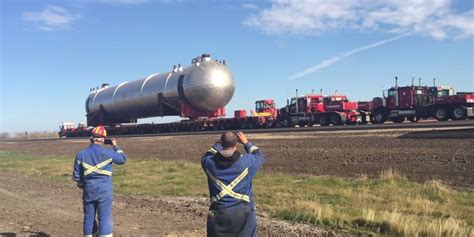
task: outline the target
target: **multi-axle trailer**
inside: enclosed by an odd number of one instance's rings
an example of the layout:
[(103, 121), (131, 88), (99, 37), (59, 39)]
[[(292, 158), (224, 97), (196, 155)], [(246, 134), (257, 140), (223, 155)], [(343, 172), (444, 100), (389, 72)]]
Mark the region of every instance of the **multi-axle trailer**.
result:
[[(171, 72), (153, 74), (143, 79), (122, 83), (112, 87), (105, 83), (100, 88), (92, 89), (86, 101), (86, 109), (87, 125), (81, 123), (76, 128), (69, 123), (63, 123), (58, 134), (63, 137), (88, 136), (90, 127), (101, 125), (107, 126), (108, 133), (112, 135), (158, 133), (192, 131), (240, 129), (303, 126), (353, 125), (370, 122), (375, 123), (382, 123), (388, 120), (395, 122), (402, 122), (406, 119), (415, 122), (422, 118), (434, 117), (440, 121), (465, 119), (474, 116), (474, 93), (459, 93), (455, 95), (451, 87), (421, 86), (392, 87), (384, 97), (375, 97), (372, 101), (360, 102), (352, 102), (344, 95), (329, 95), (315, 94), (296, 96), (287, 102), (285, 107), (278, 109), (272, 99), (261, 100), (256, 102), (255, 110), (248, 113), (244, 110), (236, 110), (232, 118), (225, 118), (225, 107), (232, 98), (235, 87), (234, 81), (225, 61), (212, 61), (209, 54), (204, 54), (192, 60), (191, 66), (184, 68), (180, 65), (174, 66)], [(137, 124), (137, 119), (157, 116), (179, 116), (183, 119), (178, 122), (156, 124), (152, 123)]]

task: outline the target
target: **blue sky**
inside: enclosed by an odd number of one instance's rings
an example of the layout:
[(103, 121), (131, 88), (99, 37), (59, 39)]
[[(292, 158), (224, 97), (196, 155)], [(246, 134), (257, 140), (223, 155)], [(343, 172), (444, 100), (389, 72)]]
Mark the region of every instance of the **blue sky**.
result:
[[(173, 64), (189, 65), (192, 58), (203, 53), (210, 53), (214, 59), (225, 59), (236, 81), (236, 93), (226, 109), (229, 117), (235, 109), (253, 109), (255, 99), (274, 98), (280, 108), (297, 88), (302, 93), (323, 90), (327, 95), (336, 91), (346, 94), (353, 100), (368, 100), (381, 94), (382, 89), (390, 87), (397, 75), (401, 84), (409, 84), (413, 76), (422, 78), (423, 84), (431, 84), (434, 77), (439, 84), (454, 86), (457, 91), (474, 91), (474, 40), (474, 2), (467, 0), (398, 1), (392, 0), (371, 1), (365, 0), (247, 1), (192, 1), (96, 0), (56, 1), (2, 0), (1, 5), (1, 84), (0, 131), (12, 133), (26, 131), (56, 131), (62, 121), (85, 122), (84, 104), (90, 88), (108, 82), (113, 85), (125, 81), (140, 79), (153, 73), (171, 70)], [(178, 118), (156, 118), (141, 121), (170, 121)]]

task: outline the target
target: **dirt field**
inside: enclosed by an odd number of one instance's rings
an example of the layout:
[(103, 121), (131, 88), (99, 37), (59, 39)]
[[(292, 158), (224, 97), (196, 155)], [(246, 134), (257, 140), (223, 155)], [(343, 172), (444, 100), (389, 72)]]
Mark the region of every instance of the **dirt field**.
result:
[[(13, 236), (82, 236), (82, 209), (81, 190), (71, 184), (67, 184), (39, 177), (26, 176), (0, 171), (0, 236), (8, 237)], [(207, 198), (175, 198), (114, 195), (114, 236), (204, 236), (208, 202)], [(300, 224), (290, 224), (286, 222), (267, 218), (265, 213), (260, 210), (258, 218), (260, 235), (265, 236), (336, 236), (332, 233), (312, 226)]]
[[(412, 179), (419, 181), (438, 179), (459, 189), (474, 190), (474, 168), (472, 147), (474, 143), (474, 128), (455, 130), (410, 130), (339, 132), (278, 133), (270, 134), (250, 134), (249, 139), (257, 144), (268, 158), (264, 168), (265, 173), (279, 172), (295, 174), (322, 175), (333, 175), (345, 177), (357, 177), (362, 174), (374, 177), (378, 175), (380, 171), (392, 168)], [(71, 184), (66, 184), (41, 177), (34, 177), (0, 171), (0, 236), (14, 236), (12, 232), (23, 233), (17, 236), (59, 236), (63, 233), (76, 233), (81, 236), (82, 211), (81, 207), (80, 190)], [(205, 232), (205, 219), (208, 202), (206, 198), (176, 198), (116, 195), (114, 205), (115, 234), (127, 236), (133, 235), (148, 236), (202, 236)], [(131, 137), (117, 139), (130, 160), (141, 159), (184, 160), (198, 163), (203, 152), (218, 139), (218, 135), (203, 135), (201, 136), (189, 136)], [(73, 159), (75, 152), (87, 146), (87, 139), (57, 140), (0, 142), (0, 150), (19, 151), (42, 156), (69, 156)], [(294, 224), (269, 218), (260, 210), (259, 223), (261, 236), (289, 236), (293, 235), (318, 236), (331, 236), (335, 234), (308, 225)]]
[[(259, 134), (249, 134), (249, 139), (257, 144), (267, 157), (267, 162), (264, 167), (264, 172), (282, 172), (296, 174), (323, 175), (332, 175), (344, 177), (357, 177), (361, 175), (376, 176), (383, 170), (390, 168), (394, 169), (411, 179), (419, 181), (439, 179), (447, 184), (459, 189), (474, 190), (474, 145), (474, 128), (450, 130), (395, 130), (373, 131), (285, 133)], [(202, 154), (218, 139), (219, 135), (202, 135), (198, 136), (179, 136), (139, 137), (119, 138), (118, 141), (130, 160), (137, 159), (183, 160), (198, 163)], [(0, 150), (21, 151), (35, 155), (58, 156), (68, 156), (73, 157), (78, 150), (87, 147), (88, 139), (68, 140), (0, 142)]]

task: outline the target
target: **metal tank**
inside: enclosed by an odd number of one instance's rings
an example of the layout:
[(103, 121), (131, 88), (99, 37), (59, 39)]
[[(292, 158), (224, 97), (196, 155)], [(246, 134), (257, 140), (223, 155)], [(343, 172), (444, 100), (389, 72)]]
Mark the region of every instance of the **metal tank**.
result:
[(191, 66), (184, 68), (179, 65), (170, 72), (153, 74), (145, 78), (138, 80), (126, 82), (111, 87), (104, 83), (100, 89), (92, 90), (86, 101), (86, 109), (88, 126), (107, 125), (111, 125), (119, 123), (134, 122), (140, 118), (159, 116), (177, 115), (184, 116), (181, 111), (183, 106), (189, 106), (198, 113), (203, 113), (215, 111), (224, 107), (231, 99), (234, 93), (235, 84), (233, 78), (224, 61), (212, 61), (209, 54), (203, 54), (202, 56), (193, 59)]

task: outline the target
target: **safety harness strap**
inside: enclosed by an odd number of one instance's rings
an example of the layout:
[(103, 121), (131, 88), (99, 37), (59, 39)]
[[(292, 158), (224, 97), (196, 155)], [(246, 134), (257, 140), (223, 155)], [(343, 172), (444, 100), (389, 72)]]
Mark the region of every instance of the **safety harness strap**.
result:
[(228, 195), (239, 200), (250, 202), (250, 199), (248, 195), (246, 195), (234, 192), (233, 189), (236, 185), (242, 181), (248, 174), (248, 168), (246, 168), (241, 174), (232, 181), (229, 185), (225, 185), (222, 181), (213, 176), (210, 171), (206, 169), (206, 172), (211, 180), (218, 186), (221, 188), (221, 192), (217, 195), (214, 198), (213, 196), (211, 201), (216, 202), (223, 198), (224, 196)]

